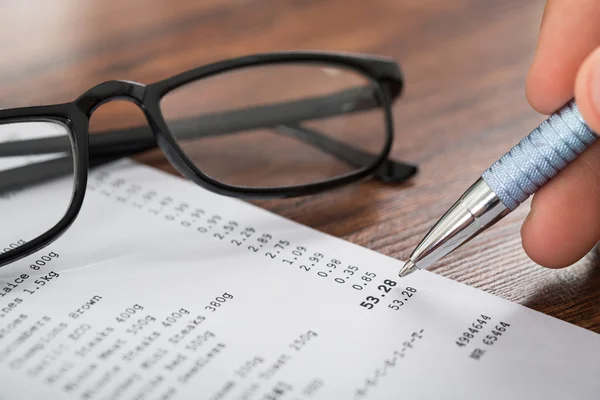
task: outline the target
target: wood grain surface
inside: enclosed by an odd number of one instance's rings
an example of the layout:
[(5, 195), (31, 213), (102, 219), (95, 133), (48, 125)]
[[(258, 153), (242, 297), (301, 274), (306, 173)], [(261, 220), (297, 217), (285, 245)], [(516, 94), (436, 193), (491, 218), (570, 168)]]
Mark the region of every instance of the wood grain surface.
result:
[[(544, 0), (249, 0), (64, 0), (42, 1), (5, 0), (0, 2), (0, 107), (4, 108), (70, 101), (94, 85), (106, 80), (123, 79), (149, 83), (213, 61), (259, 52), (297, 49), (363, 52), (391, 56), (400, 63), (406, 78), (406, 90), (393, 109), (396, 137), (392, 153), (393, 158), (419, 164), (420, 173), (408, 183), (396, 187), (371, 180), (315, 196), (292, 199), (254, 202), (262, 207), (293, 220), (398, 259), (404, 259), (442, 213), (493, 162), (544, 118), (530, 108), (525, 97), (525, 78), (534, 53)], [(600, 333), (600, 252), (596, 251), (572, 267), (557, 271), (544, 269), (528, 259), (521, 246), (519, 230), (530, 203), (525, 204), (493, 228), (431, 268), (436, 273)], [(132, 104), (117, 102), (99, 108), (92, 121), (92, 126), (104, 128), (145, 123), (141, 113)], [(173, 172), (158, 150), (137, 158), (161, 169)]]

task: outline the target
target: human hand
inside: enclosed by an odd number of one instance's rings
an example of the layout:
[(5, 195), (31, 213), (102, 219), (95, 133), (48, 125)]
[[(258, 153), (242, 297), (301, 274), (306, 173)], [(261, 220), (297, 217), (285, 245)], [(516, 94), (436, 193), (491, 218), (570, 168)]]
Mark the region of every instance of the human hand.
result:
[[(600, 133), (600, 0), (548, 0), (543, 18), (536, 56), (527, 80), (527, 94), (530, 104), (540, 113), (551, 114), (574, 97), (584, 119), (593, 131)], [(587, 254), (600, 239), (600, 139), (534, 195), (530, 212), (521, 230), (523, 246), (528, 256), (538, 264), (552, 268), (558, 268), (573, 264)]]

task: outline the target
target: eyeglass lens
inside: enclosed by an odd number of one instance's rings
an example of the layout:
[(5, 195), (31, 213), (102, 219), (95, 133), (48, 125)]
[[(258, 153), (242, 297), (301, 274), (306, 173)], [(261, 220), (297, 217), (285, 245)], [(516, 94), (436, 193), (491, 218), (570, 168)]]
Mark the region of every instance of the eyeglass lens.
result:
[[(279, 63), (234, 69), (183, 85), (166, 94), (161, 101), (161, 111), (170, 131), (187, 157), (201, 172), (215, 180), (236, 187), (259, 188), (285, 187), (310, 184), (329, 180), (371, 165), (384, 148), (387, 136), (387, 123), (378, 88), (370, 79), (353, 70), (325, 64), (303, 63)], [(357, 152), (364, 156), (365, 152), (372, 156), (358, 157)]]
[[(31, 120), (18, 122), (4, 121), (0, 123), (0, 198), (0, 252), (4, 253), (43, 234), (55, 226), (67, 212), (72, 199), (74, 184), (74, 159), (71, 140), (67, 126), (58, 122)], [(36, 140), (37, 145), (27, 142), (36, 139), (48, 139), (52, 144), (48, 145)]]

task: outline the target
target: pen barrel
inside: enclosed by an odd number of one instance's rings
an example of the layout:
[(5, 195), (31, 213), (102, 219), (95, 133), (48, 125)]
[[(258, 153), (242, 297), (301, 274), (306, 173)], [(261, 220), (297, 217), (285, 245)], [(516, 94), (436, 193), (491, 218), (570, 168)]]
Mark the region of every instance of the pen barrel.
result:
[(482, 178), (494, 192), (506, 207), (512, 211), (568, 165), (597, 139), (597, 135), (591, 131), (583, 119), (575, 102), (571, 101), (544, 121), (527, 136), (483, 173)]

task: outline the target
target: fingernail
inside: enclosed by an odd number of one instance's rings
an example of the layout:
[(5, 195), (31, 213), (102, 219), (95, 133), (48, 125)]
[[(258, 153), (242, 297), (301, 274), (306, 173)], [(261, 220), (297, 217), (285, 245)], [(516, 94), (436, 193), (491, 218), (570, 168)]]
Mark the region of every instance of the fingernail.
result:
[(524, 220), (521, 228), (523, 228), (526, 224), (527, 226), (527, 224), (530, 219), (530, 214), (527, 214), (527, 215)]
[(590, 70), (589, 80), (591, 100), (596, 115), (600, 115), (600, 53), (597, 53), (594, 58)]
[(529, 222), (532, 220), (534, 212), (534, 208), (532, 207), (526, 217), (522, 225), (523, 226), (524, 226)]

